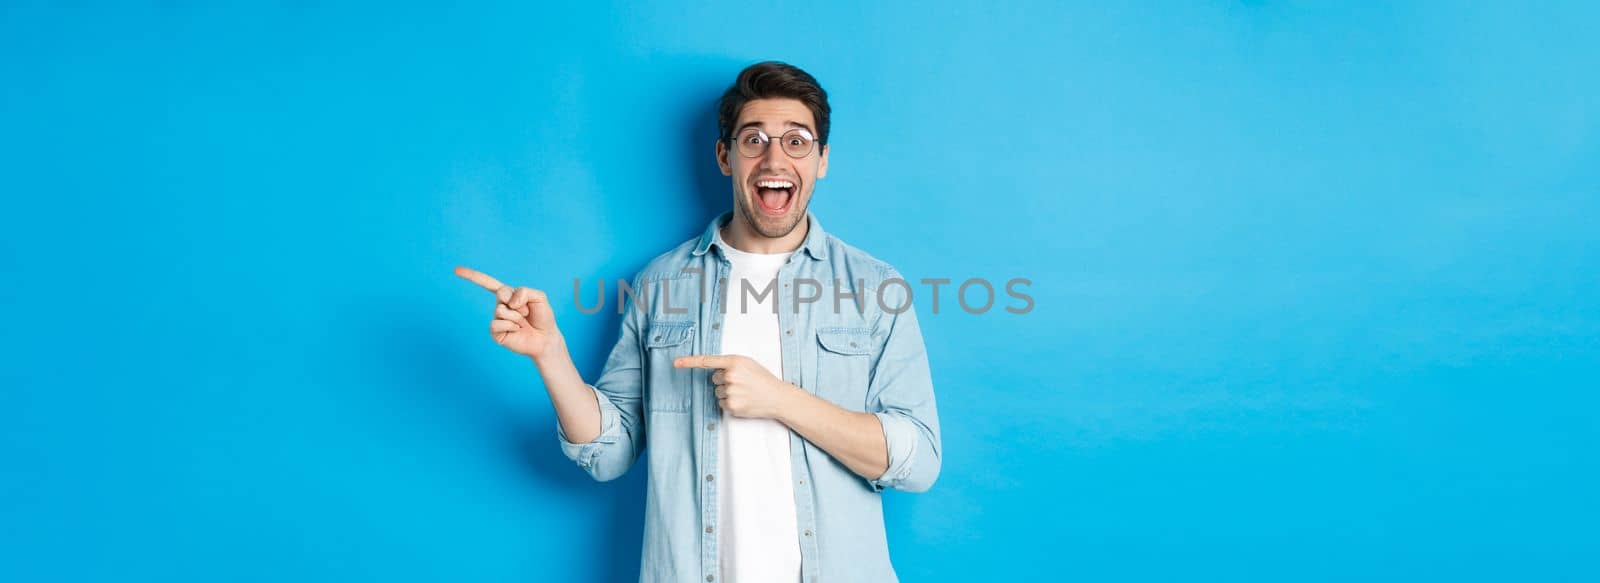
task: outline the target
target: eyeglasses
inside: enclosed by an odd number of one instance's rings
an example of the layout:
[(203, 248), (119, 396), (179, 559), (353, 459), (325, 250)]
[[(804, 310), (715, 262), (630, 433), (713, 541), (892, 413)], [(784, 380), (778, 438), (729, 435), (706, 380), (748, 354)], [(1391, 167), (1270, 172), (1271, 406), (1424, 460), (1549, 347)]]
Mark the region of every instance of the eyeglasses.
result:
[[(749, 158), (756, 158), (765, 155), (771, 142), (770, 136), (758, 128), (748, 128), (738, 134), (735, 144), (741, 156)], [(797, 159), (804, 158), (812, 152), (815, 140), (811, 133), (804, 129), (795, 128), (783, 133), (779, 140), (782, 149), (789, 157)]]

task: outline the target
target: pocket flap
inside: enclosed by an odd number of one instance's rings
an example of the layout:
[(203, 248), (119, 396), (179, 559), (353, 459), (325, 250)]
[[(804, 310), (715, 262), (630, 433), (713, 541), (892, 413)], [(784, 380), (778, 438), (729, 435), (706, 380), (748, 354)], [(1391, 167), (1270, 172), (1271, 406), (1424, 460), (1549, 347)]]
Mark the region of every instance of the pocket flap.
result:
[(662, 322), (654, 321), (650, 323), (649, 330), (645, 337), (645, 346), (649, 348), (658, 348), (678, 345), (684, 343), (691, 337), (694, 326), (694, 322)]
[(872, 350), (871, 336), (867, 330), (853, 329), (820, 329), (817, 333), (819, 344), (826, 350), (840, 354), (855, 355), (866, 355), (871, 354)]

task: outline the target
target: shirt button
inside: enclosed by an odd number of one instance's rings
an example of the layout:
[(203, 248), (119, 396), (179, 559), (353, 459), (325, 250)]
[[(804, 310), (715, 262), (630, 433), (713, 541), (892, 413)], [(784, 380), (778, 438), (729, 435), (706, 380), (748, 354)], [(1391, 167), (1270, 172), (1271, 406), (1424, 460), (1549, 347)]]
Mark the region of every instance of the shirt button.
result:
[(711, 482), (709, 481), (713, 481), (713, 475), (708, 473), (705, 477), (706, 481)]
[(709, 534), (713, 532), (713, 527), (708, 526), (705, 528), (705, 532)]
[(806, 537), (812, 536), (812, 532), (809, 528), (804, 531), (804, 536), (808, 536)]
[(793, 330), (791, 329), (785, 331), (786, 335), (792, 336), (793, 334)]
[(715, 430), (715, 423), (708, 423), (707, 426), (707, 430)]
[(713, 323), (712, 327), (715, 331), (715, 329), (720, 329), (720, 323)]
[(662, 338), (662, 336), (658, 335), (654, 337), (655, 342), (656, 341), (660, 341)]
[(801, 479), (797, 482), (800, 483), (798, 484), (803, 486), (805, 484), (805, 480), (803, 479)]
[(714, 575), (706, 575), (706, 580), (708, 583), (714, 581)]

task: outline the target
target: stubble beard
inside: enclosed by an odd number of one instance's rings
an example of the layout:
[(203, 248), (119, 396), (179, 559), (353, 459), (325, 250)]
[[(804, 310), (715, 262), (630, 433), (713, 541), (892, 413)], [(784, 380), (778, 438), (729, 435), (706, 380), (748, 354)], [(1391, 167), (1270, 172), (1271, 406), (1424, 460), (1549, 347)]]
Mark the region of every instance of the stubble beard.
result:
[[(805, 201), (805, 206), (799, 206), (791, 209), (787, 216), (781, 217), (769, 217), (755, 210), (752, 205), (757, 204), (749, 200), (751, 195), (746, 194), (738, 200), (739, 210), (751, 227), (760, 235), (767, 238), (781, 238), (791, 233), (805, 216), (809, 202), (809, 197)], [(799, 198), (798, 192), (794, 197)]]

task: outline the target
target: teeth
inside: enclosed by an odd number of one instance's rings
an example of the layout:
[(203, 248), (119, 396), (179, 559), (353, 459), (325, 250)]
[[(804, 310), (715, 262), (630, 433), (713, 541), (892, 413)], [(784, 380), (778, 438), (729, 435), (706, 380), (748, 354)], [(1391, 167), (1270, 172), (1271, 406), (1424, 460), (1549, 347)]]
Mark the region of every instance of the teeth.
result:
[(767, 188), (779, 188), (788, 189), (793, 188), (793, 183), (787, 181), (773, 180), (764, 180), (757, 183), (758, 187)]

